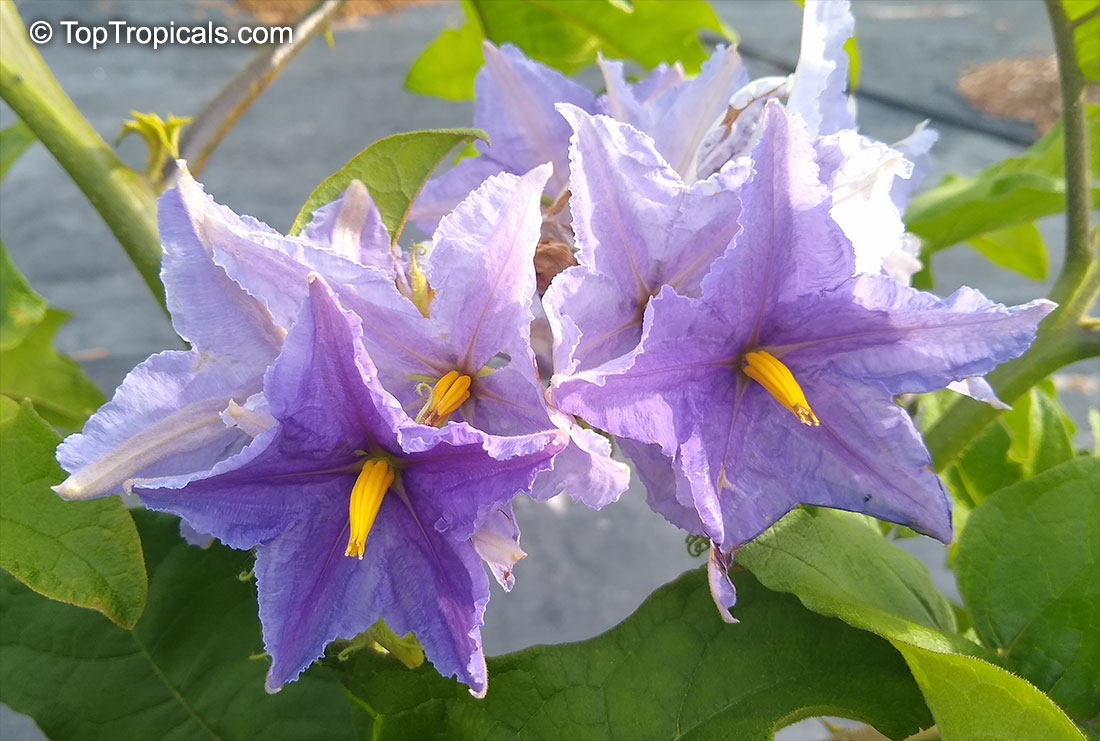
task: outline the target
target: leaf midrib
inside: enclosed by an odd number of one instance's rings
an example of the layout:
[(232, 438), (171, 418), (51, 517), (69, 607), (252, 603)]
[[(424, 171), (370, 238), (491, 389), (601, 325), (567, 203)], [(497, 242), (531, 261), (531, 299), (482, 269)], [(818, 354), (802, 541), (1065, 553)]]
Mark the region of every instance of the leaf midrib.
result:
[(182, 694), (168, 678), (157, 663), (135, 630), (129, 630), (128, 633), (141, 653), (148, 662), (153, 672), (177, 702), (209, 737), (213, 741), (222, 741), (221, 737), (210, 727), (203, 720)]

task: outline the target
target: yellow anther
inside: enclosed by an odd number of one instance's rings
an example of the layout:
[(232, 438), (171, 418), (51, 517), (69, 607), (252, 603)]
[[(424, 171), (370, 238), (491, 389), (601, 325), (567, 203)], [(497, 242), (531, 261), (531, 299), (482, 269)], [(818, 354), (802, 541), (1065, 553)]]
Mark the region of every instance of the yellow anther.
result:
[(345, 556), (356, 556), (362, 561), (365, 546), (365, 542), (375, 520), (383, 498), (394, 479), (394, 473), (385, 460), (376, 458), (367, 461), (363, 466), (352, 488), (349, 510), (350, 534)]
[(471, 377), (452, 370), (446, 374), (437, 382), (432, 390), (430, 399), (418, 419), (423, 424), (435, 426), (439, 426), (446, 422), (448, 417), (470, 398)]
[(776, 358), (766, 351), (758, 350), (746, 354), (742, 370), (750, 378), (756, 381), (781, 404), (790, 411), (804, 424), (810, 426), (819, 426), (819, 421), (811, 409), (802, 390), (787, 367)]

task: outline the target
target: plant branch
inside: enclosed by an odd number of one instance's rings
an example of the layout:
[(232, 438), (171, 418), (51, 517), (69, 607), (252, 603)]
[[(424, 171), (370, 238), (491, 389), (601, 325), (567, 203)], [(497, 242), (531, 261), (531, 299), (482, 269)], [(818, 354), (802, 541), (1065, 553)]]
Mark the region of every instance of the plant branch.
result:
[[(1050, 297), (1060, 305), (1040, 326), (1034, 343), (1024, 355), (997, 368), (987, 379), (1004, 402), (1011, 403), (1046, 376), (1073, 361), (1100, 355), (1100, 326), (1082, 321), (1100, 293), (1100, 247), (1090, 224), (1090, 197), (1085, 106), (1085, 79), (1078, 67), (1071, 23), (1066, 16), (1060, 0), (1045, 0), (1052, 27), (1060, 75), (1066, 185), (1066, 235), (1065, 262)], [(995, 418), (998, 412), (989, 405), (960, 397), (937, 420), (926, 436), (935, 469), (941, 471), (952, 463)]]
[[(191, 173), (198, 176), (212, 152), (241, 116), (280, 73), (291, 60), (316, 35), (324, 31), (346, 0), (322, 0), (305, 13), (294, 25), (292, 38), (289, 42), (263, 49), (242, 69), (230, 81), (207, 105), (182, 132), (179, 149), (180, 157), (188, 162)], [(173, 180), (176, 172), (175, 162), (168, 162), (161, 180), (161, 186)]]
[(164, 290), (159, 278), (161, 248), (157, 230), (155, 194), (144, 177), (125, 166), (82, 115), (54, 77), (39, 53), (29, 41), (28, 34), (11, 0), (0, 0), (0, 96), (29, 128), (68, 173), (111, 230), (160, 304), (165, 307)]

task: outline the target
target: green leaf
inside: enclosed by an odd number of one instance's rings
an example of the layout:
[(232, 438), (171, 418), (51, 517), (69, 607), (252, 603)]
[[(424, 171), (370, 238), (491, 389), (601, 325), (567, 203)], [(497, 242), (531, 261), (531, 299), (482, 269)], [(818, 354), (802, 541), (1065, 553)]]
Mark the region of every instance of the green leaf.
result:
[(1051, 700), (1025, 681), (990, 663), (975, 658), (931, 652), (896, 640), (895, 645), (906, 659), (929, 704), (942, 738), (946, 741), (980, 739), (984, 741), (1058, 740), (1062, 741), (1085, 740), (1085, 736)]
[[(1069, 719), (1040, 691), (983, 659), (984, 650), (956, 633), (953, 609), (930, 584), (925, 569), (917, 560), (886, 542), (869, 518), (828, 510), (798, 509), (738, 552), (736, 561), (750, 568), (766, 587), (795, 594), (805, 607), (884, 636), (905, 656), (946, 739), (1026, 739), (1082, 738)], [(1002, 712), (974, 712), (966, 718), (964, 710), (979, 699)], [(1011, 713), (1002, 708), (1011, 702), (1029, 710), (1023, 714), (1013, 704)]]
[(474, 98), (474, 79), (483, 62), (482, 46), (483, 31), (468, 0), (463, 0), (462, 5), (468, 20), (457, 29), (445, 29), (428, 45), (412, 64), (404, 82), (405, 88), (410, 91), (451, 100), (468, 100)]
[(121, 626), (132, 627), (140, 617), (146, 601), (146, 577), (139, 538), (131, 517), (119, 498), (67, 503), (48, 488), (61, 482), (65, 476), (53, 457), (59, 438), (26, 401), (21, 405), (0, 395), (0, 437), (5, 442), (0, 450), (0, 527), (0, 565), (33, 590), (53, 599), (97, 610)]
[(29, 145), (34, 142), (36, 138), (32, 130), (20, 119), (15, 124), (0, 130), (0, 179), (2, 179), (10, 166)]
[(0, 242), (0, 351), (8, 350), (20, 344), (31, 329), (45, 318), (47, 307), (45, 300), (31, 289), (29, 285), (12, 262), (6, 250)]
[(411, 672), (394, 660), (361, 651), (343, 665), (331, 658), (326, 662), (341, 669), (346, 687), (358, 701), (361, 738), (388, 739), (460, 738), (498, 739), (527, 738), (600, 738), (663, 739), (698, 738), (767, 739), (778, 728), (805, 717), (824, 714), (857, 718), (896, 738), (908, 735), (931, 722), (905, 664), (885, 640), (802, 609), (794, 599), (765, 590), (749, 573), (737, 573), (739, 625), (726, 625), (718, 617), (703, 570), (693, 570), (657, 590), (630, 618), (601, 636), (574, 644), (535, 647), (487, 661), (490, 679), (487, 698), (478, 701), (453, 680), (441, 678), (428, 666)]
[(197, 739), (329, 739), (349, 741), (354, 738), (345, 693), (323, 672), (312, 670), (274, 696), (263, 691), (268, 660), (250, 655), (263, 650), (253, 586), (238, 579), (238, 573), (251, 569), (251, 555), (215, 546), (205, 550), (186, 545), (178, 536), (178, 520), (137, 510), (134, 514), (142, 538), (150, 577), (148, 609), (133, 630), (120, 629), (92, 613), (42, 599), (8, 578), (0, 578), (0, 694), (13, 709), (32, 716), (40, 728), (54, 741), (94, 739), (162, 739), (170, 741)]
[(324, 180), (310, 195), (291, 227), (291, 234), (296, 234), (308, 224), (313, 211), (340, 196), (352, 180), (359, 180), (366, 186), (391, 237), (391, 243), (395, 244), (406, 222), (412, 203), (435, 168), (455, 149), (476, 139), (487, 140), (484, 133), (476, 129), (458, 128), (420, 131), (396, 134), (377, 141), (355, 156), (339, 170)]
[(1016, 400), (1012, 409), (1005, 412), (998, 420), (1010, 431), (1012, 442), (1007, 454), (1008, 458), (1020, 464), (1023, 478), (1037, 474), (1074, 457), (1075, 453), (1072, 442), (1074, 425), (1057, 402), (1053, 383), (1048, 379), (1038, 387), (1032, 388), (1028, 394)]
[(597, 52), (615, 59), (630, 59), (649, 69), (660, 63), (680, 61), (689, 74), (696, 73), (709, 54), (699, 39), (699, 31), (709, 30), (732, 42), (736, 37), (704, 0), (680, 0), (674, 4), (658, 0), (634, 0), (629, 3), (613, 0), (517, 0), (505, 3), (488, 0), (463, 0), (467, 21), (460, 29), (443, 31), (414, 63), (405, 84), (411, 91), (455, 99), (472, 98), (474, 77), (482, 62), (480, 43), (482, 36), (497, 44), (513, 43), (534, 59), (569, 74), (595, 61)]
[(956, 569), (960, 590), (982, 642), (998, 651), (1005, 665), (1045, 691), (1071, 713), (1083, 719), (1100, 715), (1100, 576), (1100, 458), (1079, 458), (1062, 464), (993, 495), (973, 511), (960, 540)]
[[(1060, 123), (1019, 157), (1009, 158), (970, 177), (961, 178), (949, 175), (937, 186), (915, 197), (904, 214), (907, 228), (923, 240), (922, 256), (926, 259), (926, 269), (921, 280), (928, 287), (927, 261), (933, 253), (950, 246), (988, 233), (1031, 222), (1065, 209), (1065, 190), (1062, 129)], [(1086, 105), (1091, 161), (1095, 172), (1100, 158), (1100, 108), (1094, 105)], [(1100, 187), (1091, 189), (1093, 204), (1100, 204)]]
[(1047, 272), (1047, 254), (1042, 238), (1034, 222), (1028, 222), (999, 229), (971, 238), (968, 244), (994, 264), (1014, 271), (1034, 280), (1044, 280)]
[(735, 561), (750, 570), (769, 589), (795, 594), (807, 608), (890, 638), (903, 636), (934, 649), (970, 653), (980, 652), (980, 648), (955, 635), (957, 627), (951, 605), (932, 584), (924, 564), (885, 539), (872, 518), (834, 510), (802, 507), (795, 510), (738, 551)]
[(1100, 2), (1096, 0), (1061, 0), (1068, 19), (1072, 22), (1083, 21), (1074, 25), (1073, 33), (1074, 45), (1078, 66), (1083, 75), (1090, 80), (1100, 80), (1100, 12)]
[(52, 346), (52, 337), (69, 315), (49, 307), (42, 321), (27, 330), (21, 343), (10, 349), (0, 351), (0, 394), (17, 400), (28, 399), (33, 402), (37, 411), (50, 423), (67, 430), (78, 428), (92, 411), (103, 403), (103, 397), (76, 363), (56, 352)]

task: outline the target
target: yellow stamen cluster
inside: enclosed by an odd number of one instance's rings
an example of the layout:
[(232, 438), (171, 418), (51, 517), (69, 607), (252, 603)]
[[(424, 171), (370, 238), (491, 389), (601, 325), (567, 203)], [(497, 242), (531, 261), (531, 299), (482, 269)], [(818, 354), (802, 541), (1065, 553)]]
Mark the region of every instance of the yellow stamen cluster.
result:
[(758, 350), (746, 354), (742, 370), (748, 377), (756, 381), (762, 386), (781, 404), (790, 411), (804, 424), (810, 426), (819, 426), (819, 421), (811, 409), (802, 390), (787, 367), (776, 358), (766, 351)]
[(394, 472), (384, 459), (375, 458), (365, 462), (352, 488), (349, 509), (350, 533), (345, 556), (357, 556), (360, 561), (363, 557), (366, 539), (376, 518), (383, 498), (395, 478)]
[(470, 398), (471, 377), (452, 370), (446, 374), (437, 382), (432, 390), (430, 400), (418, 420), (425, 425), (440, 426), (446, 422), (448, 417)]

